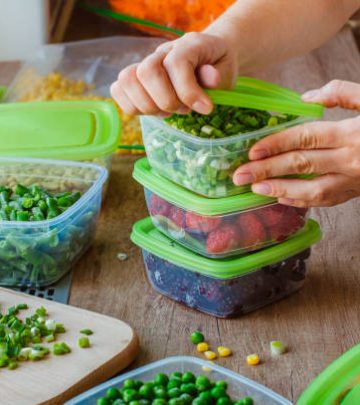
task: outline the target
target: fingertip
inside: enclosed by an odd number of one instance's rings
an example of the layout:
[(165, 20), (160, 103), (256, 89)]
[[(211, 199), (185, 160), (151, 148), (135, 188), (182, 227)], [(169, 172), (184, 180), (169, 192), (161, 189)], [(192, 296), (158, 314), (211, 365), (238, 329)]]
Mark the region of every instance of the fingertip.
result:
[(198, 78), (200, 83), (203, 87), (210, 88), (216, 88), (220, 85), (221, 81), (221, 77), (220, 73), (214, 66), (210, 65), (206, 65), (200, 66), (198, 69)]
[(198, 100), (194, 102), (191, 109), (201, 114), (207, 115), (211, 113), (213, 109), (213, 107), (212, 103), (204, 100)]
[(305, 102), (314, 103), (320, 101), (321, 93), (322, 92), (318, 89), (314, 89), (316, 90), (311, 90), (306, 92), (301, 96), (301, 100)]

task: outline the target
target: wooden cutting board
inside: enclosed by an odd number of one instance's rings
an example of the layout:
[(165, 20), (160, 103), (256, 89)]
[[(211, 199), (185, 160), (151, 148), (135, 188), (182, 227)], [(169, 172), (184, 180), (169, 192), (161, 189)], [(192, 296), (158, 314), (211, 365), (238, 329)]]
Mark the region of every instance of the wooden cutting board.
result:
[[(33, 312), (42, 305), (48, 310), (49, 317), (59, 323), (63, 323), (66, 329), (66, 333), (58, 335), (57, 340), (66, 342), (71, 348), (72, 352), (63, 356), (55, 356), (51, 354), (44, 360), (37, 362), (20, 362), (17, 370), (0, 369), (0, 401), (1, 405), (63, 404), (65, 401), (111, 377), (129, 365), (136, 357), (139, 347), (138, 338), (130, 326), (119, 320), (96, 313), (19, 293), (0, 287), (0, 303), (2, 312), (9, 307), (21, 303), (28, 304), (29, 310), (19, 312), (25, 316)], [(89, 337), (92, 347), (85, 349), (78, 348), (77, 341), (80, 336), (79, 330), (89, 327), (95, 333)], [(53, 343), (48, 346), (52, 347)]]

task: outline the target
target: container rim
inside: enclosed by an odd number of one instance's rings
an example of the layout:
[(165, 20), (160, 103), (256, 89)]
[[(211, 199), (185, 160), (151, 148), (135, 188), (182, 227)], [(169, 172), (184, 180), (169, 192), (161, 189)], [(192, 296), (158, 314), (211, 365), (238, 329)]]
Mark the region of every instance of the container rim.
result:
[[(123, 374), (101, 384), (85, 392), (66, 402), (64, 405), (73, 405), (80, 404), (84, 401), (89, 399), (93, 396), (115, 385), (120, 383), (124, 380), (135, 376), (143, 372), (151, 371), (166, 365), (178, 362), (189, 362), (201, 367), (204, 366), (209, 367), (209, 363), (204, 360), (191, 356), (173, 356), (153, 362), (149, 364)], [(241, 382), (266, 395), (277, 401), (282, 405), (293, 405), (290, 401), (275, 392), (267, 387), (244, 376), (226, 368), (212, 363), (210, 366), (212, 370), (219, 372), (235, 380), (234, 382)]]
[(92, 169), (98, 172), (98, 176), (89, 188), (74, 205), (58, 216), (49, 220), (35, 221), (31, 222), (27, 221), (0, 221), (0, 228), (13, 228), (13, 227), (26, 229), (37, 228), (47, 226), (55, 226), (67, 219), (87, 203), (94, 195), (97, 188), (102, 187), (108, 177), (108, 170), (102, 166), (90, 163), (85, 163), (62, 160), (57, 160), (30, 158), (24, 159), (22, 158), (0, 157), (0, 175), (1, 173), (1, 165), (6, 162), (23, 164), (32, 163), (41, 165), (43, 164), (57, 166), (65, 165), (75, 167)]
[(314, 119), (310, 117), (299, 117), (291, 121), (285, 123), (270, 127), (266, 127), (259, 129), (255, 131), (251, 131), (246, 133), (241, 133), (230, 136), (224, 138), (216, 139), (211, 139), (203, 138), (189, 134), (186, 132), (182, 131), (167, 124), (161, 119), (154, 116), (144, 115), (146, 116), (140, 116), (140, 121), (143, 122), (149, 121), (159, 126), (163, 129), (170, 130), (174, 131), (177, 135), (185, 140), (198, 145), (209, 146), (221, 146), (231, 144), (236, 142), (239, 140), (243, 141), (248, 139), (255, 138), (258, 136), (264, 136), (279, 132), (284, 129), (295, 126), (303, 124), (307, 122), (313, 121)]

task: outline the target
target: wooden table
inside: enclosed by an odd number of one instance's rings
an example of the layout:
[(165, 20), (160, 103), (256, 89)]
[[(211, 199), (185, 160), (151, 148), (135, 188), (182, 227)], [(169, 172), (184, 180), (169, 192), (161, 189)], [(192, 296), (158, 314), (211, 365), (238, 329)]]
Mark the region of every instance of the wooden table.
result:
[[(335, 208), (312, 210), (312, 217), (320, 221), (325, 236), (323, 241), (315, 247), (309, 265), (309, 274), (304, 288), (298, 293), (280, 302), (237, 319), (229, 320), (216, 319), (187, 308), (159, 295), (149, 286), (144, 272), (142, 259), (139, 249), (130, 242), (129, 236), (133, 223), (147, 215), (142, 188), (130, 177), (135, 157), (117, 156), (114, 161), (108, 197), (104, 204), (95, 244), (85, 257), (78, 263), (74, 276), (70, 300), (70, 304), (120, 318), (133, 326), (140, 336), (142, 349), (134, 367), (172, 355), (196, 355), (194, 348), (187, 339), (192, 330), (201, 329), (213, 347), (222, 344), (234, 349), (234, 356), (217, 362), (258, 382), (295, 401), (311, 380), (327, 365), (352, 346), (360, 342), (360, 223), (360, 199)], [(360, 57), (350, 31), (346, 29), (323, 47), (304, 57), (296, 59), (270, 70), (261, 76), (301, 91), (322, 85), (333, 78), (345, 79), (360, 82)], [(289, 345), (289, 353), (275, 361), (269, 357), (269, 341), (279, 338)], [(251, 368), (246, 365), (245, 355), (258, 351), (263, 361), (262, 365)], [(340, 111), (332, 111), (329, 117), (334, 119), (350, 115)], [(120, 263), (117, 258), (117, 252), (126, 252), (128, 260)], [(4, 84), (5, 67), (0, 76)]]

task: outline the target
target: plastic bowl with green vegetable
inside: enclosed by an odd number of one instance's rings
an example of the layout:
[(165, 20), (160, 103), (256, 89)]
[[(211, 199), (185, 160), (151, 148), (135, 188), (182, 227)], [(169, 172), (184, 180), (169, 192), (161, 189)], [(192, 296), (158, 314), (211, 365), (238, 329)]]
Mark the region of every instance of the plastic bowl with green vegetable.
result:
[[(0, 184), (3, 188), (0, 194), (1, 199), (0, 240), (0, 286), (46, 286), (55, 282), (67, 273), (90, 245), (95, 235), (96, 222), (101, 206), (103, 185), (109, 175), (105, 168), (92, 164), (62, 161), (32, 159), (0, 158)], [(10, 197), (9, 189), (13, 190), (14, 196)], [(39, 207), (38, 196), (42, 202)], [(47, 198), (44, 189), (49, 194)]]

